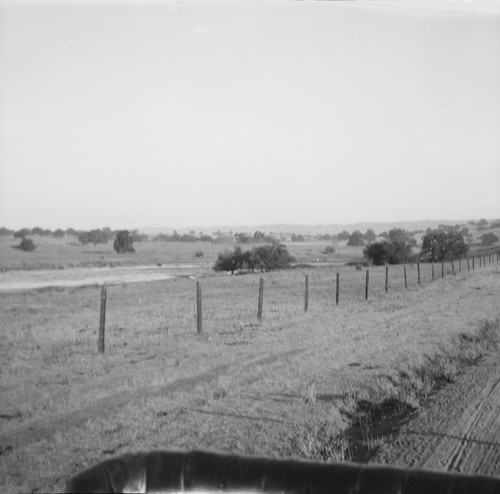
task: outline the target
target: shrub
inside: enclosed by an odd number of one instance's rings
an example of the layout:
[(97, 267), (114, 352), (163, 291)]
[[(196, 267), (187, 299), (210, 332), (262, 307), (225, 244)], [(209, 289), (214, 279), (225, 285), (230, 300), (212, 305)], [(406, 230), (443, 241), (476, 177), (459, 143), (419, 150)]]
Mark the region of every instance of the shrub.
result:
[(412, 244), (414, 243), (414, 239), (407, 231), (400, 229), (394, 229), (389, 231), (387, 236), (388, 240), (381, 242), (374, 243), (365, 248), (362, 254), (375, 265), (394, 264), (399, 264), (409, 262), (412, 260)]
[(488, 246), (493, 244), (499, 241), (499, 237), (496, 235), (492, 233), (486, 233), (488, 234), (484, 234), (480, 237), (482, 244)]
[(352, 246), (361, 246), (365, 244), (364, 241), (364, 236), (359, 230), (355, 230), (350, 236), (347, 245)]
[(227, 271), (234, 273), (236, 270), (245, 269), (254, 271), (256, 269), (267, 272), (271, 270), (288, 268), (293, 259), (289, 254), (285, 245), (278, 244), (255, 247), (250, 251), (243, 251), (240, 246), (236, 246), (232, 252), (228, 250), (219, 253), (215, 264), (213, 268), (216, 271)]
[(446, 261), (462, 257), (467, 253), (469, 248), (466, 244), (463, 236), (460, 232), (454, 231), (433, 230), (429, 232), (423, 237), (420, 257), (423, 261), (430, 262), (435, 262)]
[(201, 258), (205, 255), (204, 254), (202, 251), (197, 251), (195, 254), (195, 257), (197, 258)]
[(23, 238), (19, 244), (19, 248), (23, 251), (28, 252), (32, 252), (34, 251), (36, 247), (33, 240), (28, 238)]
[(328, 245), (330, 246), (326, 246), (323, 252), (325, 254), (331, 254), (335, 253), (335, 247), (332, 245)]
[(133, 238), (128, 230), (123, 230), (117, 232), (114, 242), (114, 250), (118, 253), (132, 253), (136, 251), (133, 246), (133, 242), (134, 242)]

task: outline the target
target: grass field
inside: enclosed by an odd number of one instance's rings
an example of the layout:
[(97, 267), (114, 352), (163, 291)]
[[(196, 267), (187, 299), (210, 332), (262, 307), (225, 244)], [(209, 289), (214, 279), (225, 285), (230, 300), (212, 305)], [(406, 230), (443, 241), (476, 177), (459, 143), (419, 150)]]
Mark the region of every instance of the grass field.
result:
[[(360, 401), (398, 393), (401, 370), (421, 366), (426, 358), (457, 344), (459, 335), (476, 331), (482, 321), (498, 318), (499, 264), (495, 263), (451, 276), (451, 265), (446, 265), (446, 278), (431, 282), (430, 265), (421, 266), (422, 286), (416, 283), (416, 266), (408, 266), (408, 290), (404, 286), (402, 266), (390, 267), (389, 293), (384, 293), (385, 268), (370, 268), (370, 299), (365, 300), (365, 271), (349, 267), (340, 267), (340, 304), (335, 306), (335, 277), (337, 266), (333, 265), (296, 269), (275, 273), (228, 276), (206, 270), (198, 275), (203, 291), (203, 335), (196, 334), (195, 280), (184, 278), (173, 281), (108, 286), (105, 354), (97, 354), (100, 287), (45, 289), (0, 294), (1, 330), (0, 481), (4, 492), (40, 492), (61, 490), (68, 475), (88, 464), (114, 454), (137, 449), (207, 447), (225, 451), (327, 459), (359, 459), (344, 439)], [(259, 277), (265, 280), (263, 322), (256, 320)], [(309, 277), (309, 311), (304, 313), (304, 275)], [(382, 446), (378, 438), (364, 437), (365, 444), (374, 449)], [(315, 255), (322, 247), (301, 245), (304, 254)], [(193, 256), (199, 246), (191, 245), (192, 251), (178, 254), (181, 262)]]

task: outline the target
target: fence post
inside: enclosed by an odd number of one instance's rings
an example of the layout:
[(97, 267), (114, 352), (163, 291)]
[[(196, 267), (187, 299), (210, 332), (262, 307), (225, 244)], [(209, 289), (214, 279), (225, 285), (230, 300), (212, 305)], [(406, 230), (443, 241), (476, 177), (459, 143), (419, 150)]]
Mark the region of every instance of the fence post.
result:
[(388, 290), (388, 265), (386, 265), (385, 268), (385, 291), (387, 294)]
[(365, 297), (366, 301), (368, 299), (369, 283), (369, 271), (367, 268), (366, 273), (366, 278), (365, 293)]
[(417, 269), (418, 281), (418, 285), (421, 285), (421, 280), (420, 269), (420, 265), (421, 264), (417, 263)]
[(473, 255), (472, 260), (472, 268), (474, 271), (475, 267), (475, 259)]
[(340, 304), (339, 303), (339, 297), (340, 279), (339, 272), (337, 272), (336, 275), (336, 305)]
[(467, 259), (467, 271), (470, 271), (470, 260), (468, 256)]
[(196, 290), (197, 312), (197, 333), (200, 334), (202, 333), (202, 296), (201, 285), (199, 281), (197, 281), (196, 286)]
[(408, 287), (407, 280), (407, 274), (406, 263), (404, 266), (404, 273), (405, 289), (409, 288)]
[(459, 272), (463, 271), (462, 270), (462, 267), (461, 258), (459, 260)]
[(442, 273), (442, 278), (444, 278), (444, 261), (442, 261), (442, 271), (441, 269)]
[(104, 353), (105, 349), (105, 321), (106, 311), (107, 289), (103, 283), (101, 291), (100, 316), (99, 330), (98, 337), (98, 353)]
[(452, 274), (455, 275), (454, 261), (453, 258), (451, 262), (452, 266)]
[(435, 279), (435, 275), (434, 264), (432, 261), (432, 280), (434, 283)]
[(304, 312), (306, 313), (308, 310), (308, 300), (309, 296), (308, 287), (308, 275), (305, 275), (305, 283), (304, 302)]
[(258, 321), (262, 323), (262, 315), (263, 301), (264, 283), (264, 279), (260, 278), (259, 288), (258, 307)]

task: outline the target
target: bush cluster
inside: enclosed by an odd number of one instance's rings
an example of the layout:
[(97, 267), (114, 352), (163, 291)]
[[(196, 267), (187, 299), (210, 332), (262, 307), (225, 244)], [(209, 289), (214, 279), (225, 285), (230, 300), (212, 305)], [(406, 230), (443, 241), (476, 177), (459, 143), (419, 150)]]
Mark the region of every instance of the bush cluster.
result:
[(237, 245), (232, 252), (228, 250), (219, 253), (213, 269), (216, 271), (228, 271), (232, 273), (238, 270), (248, 270), (252, 271), (259, 270), (262, 272), (266, 272), (277, 269), (283, 269), (288, 268), (294, 259), (289, 253), (286, 246), (282, 244), (274, 244), (255, 247), (248, 251), (244, 251)]

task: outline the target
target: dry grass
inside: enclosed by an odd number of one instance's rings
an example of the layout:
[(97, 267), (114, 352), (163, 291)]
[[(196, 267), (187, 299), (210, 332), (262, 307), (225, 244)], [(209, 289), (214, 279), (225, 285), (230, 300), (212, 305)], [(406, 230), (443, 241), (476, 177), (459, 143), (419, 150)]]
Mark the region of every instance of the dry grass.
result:
[[(341, 270), (341, 304), (335, 305), (335, 269), (329, 267), (268, 273), (265, 277), (264, 318), (261, 325), (256, 319), (259, 279), (262, 275), (229, 276), (207, 273), (202, 280), (205, 333), (197, 336), (195, 318), (195, 281), (189, 279), (143, 284), (109, 286), (105, 355), (96, 355), (100, 291), (98, 287), (35, 290), (27, 292), (0, 294), (0, 348), (2, 381), (0, 407), (0, 482), (6, 492), (60, 490), (69, 474), (91, 462), (132, 449), (206, 447), (235, 452), (318, 458), (332, 460), (353, 458), (358, 454), (349, 435), (361, 403), (387, 405), (387, 399), (397, 399), (403, 410), (415, 409), (417, 376), (424, 394), (431, 388), (425, 376), (411, 375), (404, 395), (401, 386), (406, 382), (397, 369), (404, 358), (412, 372), (446, 342), (487, 342), (486, 336), (465, 336), (473, 321), (497, 316), (493, 300), (500, 284), (497, 268), (493, 266), (481, 271), (466, 273), (418, 287), (413, 276), (410, 290), (403, 290), (404, 279), (394, 279), (389, 294), (384, 293), (384, 270), (370, 270), (373, 287), (368, 303), (364, 299), (364, 273), (348, 267)], [(380, 438), (369, 429), (372, 418), (358, 421), (367, 448), (371, 451), (381, 447)], [(308, 314), (303, 313), (304, 274), (309, 274), (310, 301)], [(477, 358), (481, 352), (473, 350), (467, 358)], [(492, 330), (482, 329), (489, 336)]]

